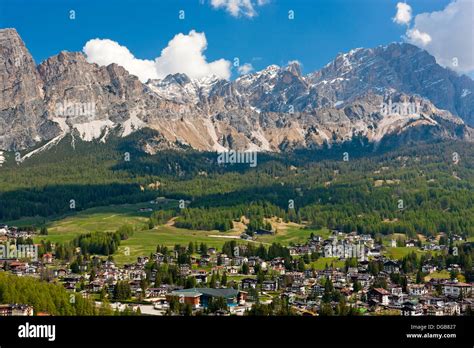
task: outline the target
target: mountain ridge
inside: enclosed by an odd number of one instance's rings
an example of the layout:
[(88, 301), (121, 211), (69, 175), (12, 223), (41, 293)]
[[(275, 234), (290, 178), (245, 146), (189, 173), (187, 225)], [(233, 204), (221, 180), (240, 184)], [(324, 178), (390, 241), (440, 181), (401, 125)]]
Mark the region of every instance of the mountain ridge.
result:
[[(63, 51), (36, 65), (15, 29), (0, 29), (0, 91), (2, 98), (0, 104), (0, 150), (17, 150), (34, 149), (38, 144), (46, 142), (44, 150), (68, 134), (86, 141), (97, 139), (105, 142), (112, 130), (119, 131), (120, 136), (126, 136), (141, 128), (155, 129), (157, 136), (142, 141), (142, 150), (153, 154), (163, 148), (182, 148), (187, 146), (204, 151), (225, 151), (231, 149), (243, 151), (267, 151), (276, 152), (299, 148), (311, 148), (333, 143), (346, 141), (361, 135), (377, 143), (387, 136), (425, 132), (421, 127), (428, 128), (427, 137), (473, 141), (474, 137), (472, 128), (474, 104), (474, 81), (439, 66), (428, 53), (410, 44), (398, 43), (366, 49), (361, 47), (339, 55), (320, 70), (302, 76), (300, 65), (295, 61), (284, 67), (272, 65), (260, 71), (241, 76), (231, 82), (211, 76), (197, 80), (182, 74), (171, 74), (160, 80), (149, 80), (144, 84), (116, 63), (105, 66), (88, 63), (82, 53)], [(382, 107), (394, 103), (402, 107), (418, 105), (418, 113), (384, 113)]]

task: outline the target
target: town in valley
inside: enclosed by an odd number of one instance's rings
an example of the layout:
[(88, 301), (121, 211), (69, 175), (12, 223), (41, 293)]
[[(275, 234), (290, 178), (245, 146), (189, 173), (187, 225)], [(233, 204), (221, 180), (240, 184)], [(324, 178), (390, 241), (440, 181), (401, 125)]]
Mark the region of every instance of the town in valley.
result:
[[(345, 233), (335, 229), (322, 236), (309, 231), (306, 243), (283, 245), (276, 243), (262, 243), (255, 240), (258, 235), (271, 236), (279, 232), (271, 229), (257, 229), (253, 235), (243, 233), (240, 238), (225, 241), (221, 248), (209, 247), (204, 243), (190, 241), (186, 246), (177, 244), (172, 247), (157, 245), (156, 252), (138, 256), (134, 262), (117, 265), (112, 254), (90, 253), (87, 249), (75, 246), (72, 251), (63, 250), (51, 242), (34, 243), (32, 239), (47, 237), (47, 229), (20, 228), (0, 224), (0, 239), (4, 251), (0, 263), (0, 273), (18, 277), (32, 277), (61, 286), (69, 293), (94, 301), (96, 307), (110, 314), (149, 315), (308, 315), (312, 316), (351, 315), (455, 316), (472, 314), (474, 300), (473, 295), (474, 282), (465, 279), (472, 276), (472, 261), (469, 253), (463, 252), (467, 242), (459, 235), (440, 235), (436, 237), (412, 239), (379, 238), (353, 232)], [(40, 311), (29, 303), (1, 303), (0, 315), (52, 315), (46, 311)], [(20, 255), (15, 247), (22, 245), (34, 245), (37, 255)], [(390, 248), (406, 251), (403, 257), (395, 257), (389, 252)], [(126, 227), (116, 233), (126, 234)], [(5, 252), (5, 245), (9, 245), (9, 254)]]

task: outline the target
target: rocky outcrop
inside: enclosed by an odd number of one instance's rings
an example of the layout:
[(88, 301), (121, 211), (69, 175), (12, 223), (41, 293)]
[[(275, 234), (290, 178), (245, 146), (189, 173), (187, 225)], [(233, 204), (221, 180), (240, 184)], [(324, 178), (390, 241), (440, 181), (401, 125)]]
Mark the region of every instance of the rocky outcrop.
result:
[(18, 149), (30, 147), (42, 139), (42, 136), (53, 137), (55, 132), (48, 124), (45, 114), (43, 99), (43, 88), (42, 81), (36, 69), (35, 63), (15, 29), (2, 29), (0, 33), (0, 149)]
[(356, 49), (338, 56), (321, 70), (309, 75), (308, 80), (317, 87), (318, 95), (323, 95), (332, 101), (339, 100), (345, 101), (350, 100), (363, 92), (370, 90), (380, 94), (385, 94), (395, 91), (407, 94), (416, 94), (428, 99), (438, 108), (447, 110), (463, 119), (468, 124), (474, 127), (474, 81), (466, 76), (460, 76), (453, 71), (442, 67), (436, 63), (435, 58), (423, 50), (410, 44), (392, 43), (392, 44), (371, 49)]
[(409, 44), (397, 44), (371, 49), (358, 49), (339, 55), (321, 70), (304, 76), (298, 63), (294, 62), (285, 67), (271, 66), (261, 71), (239, 77), (234, 81), (226, 81), (213, 76), (194, 81), (184, 74), (170, 75), (161, 80), (150, 80), (145, 85), (119, 65), (100, 66), (88, 63), (82, 53), (61, 52), (36, 66), (22, 41), (14, 29), (0, 29), (0, 150), (16, 150), (36, 147), (28, 156), (54, 145), (68, 133), (74, 139), (106, 141), (111, 134), (126, 136), (141, 128), (149, 128), (155, 130), (139, 141), (142, 149), (150, 154), (165, 148), (194, 148), (199, 150), (218, 151), (227, 149), (267, 151), (283, 151), (295, 148), (308, 148), (349, 140), (356, 136), (366, 137), (369, 141), (380, 142), (387, 136), (407, 139), (407, 133), (418, 137), (472, 140), (472, 130), (462, 121), (472, 122), (474, 88), (472, 80), (440, 67), (428, 53)]

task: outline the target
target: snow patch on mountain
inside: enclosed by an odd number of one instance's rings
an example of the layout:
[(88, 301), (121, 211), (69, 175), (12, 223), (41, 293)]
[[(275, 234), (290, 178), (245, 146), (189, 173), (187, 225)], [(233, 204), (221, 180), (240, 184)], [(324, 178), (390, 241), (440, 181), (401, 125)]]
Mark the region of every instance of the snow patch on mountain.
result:
[(377, 128), (373, 137), (371, 138), (375, 141), (379, 141), (385, 136), (403, 128), (408, 125), (414, 121), (423, 121), (424, 124), (428, 125), (433, 126), (437, 124), (437, 122), (428, 116), (422, 116), (419, 114), (413, 114), (405, 115), (395, 114), (391, 114), (386, 116), (377, 124)]
[(49, 149), (56, 145), (63, 139), (66, 134), (65, 133), (61, 133), (61, 134), (55, 137), (49, 141), (44, 145), (24, 155), (21, 159), (21, 161), (22, 161), (34, 155)]
[(463, 98), (469, 95), (470, 93), (471, 95), (471, 91), (467, 89), (463, 89), (461, 96), (461, 98)]
[(129, 119), (122, 123), (122, 126), (123, 130), (121, 136), (124, 137), (129, 135), (135, 131), (139, 130), (139, 129), (144, 127), (146, 124), (136, 116), (137, 115), (132, 114)]
[(218, 138), (215, 127), (214, 126), (210, 119), (205, 118), (203, 123), (207, 130), (209, 136), (210, 136), (212, 143), (212, 150), (215, 151), (226, 151), (226, 148), (223, 146), (218, 142)]
[(108, 120), (96, 120), (84, 123), (76, 124), (73, 125), (73, 128), (78, 131), (80, 138), (85, 141), (91, 141), (100, 137), (103, 133), (106, 127), (110, 128), (114, 128), (115, 124), (111, 121), (107, 119)]
[(175, 74), (173, 75), (168, 75), (166, 78), (162, 79), (149, 80), (146, 85), (153, 92), (160, 97), (164, 99), (180, 103), (189, 103), (196, 104), (203, 98), (207, 98), (215, 84), (221, 81), (225, 81), (218, 77), (219, 76), (212, 75), (197, 79), (191, 79), (183, 74)]
[(47, 142), (47, 143), (38, 148), (34, 150), (29, 152), (22, 157), (21, 160), (22, 161), (36, 154), (49, 149), (56, 145), (57, 144), (65, 137), (67, 133), (69, 133), (70, 129), (66, 122), (66, 119), (61, 117), (54, 117), (56, 118), (52, 118), (52, 121), (58, 124), (61, 130), (61, 133)]

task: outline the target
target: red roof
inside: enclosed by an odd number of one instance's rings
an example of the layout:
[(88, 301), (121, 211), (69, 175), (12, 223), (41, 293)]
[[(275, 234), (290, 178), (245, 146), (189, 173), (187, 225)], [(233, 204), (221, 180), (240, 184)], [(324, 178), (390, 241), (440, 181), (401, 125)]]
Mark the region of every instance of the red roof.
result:
[(10, 266), (14, 266), (12, 267), (18, 266), (22, 266), (26, 265), (22, 262), (21, 262), (14, 261), (10, 263)]
[(374, 288), (374, 292), (375, 291), (380, 294), (383, 295), (388, 295), (391, 293), (386, 290), (382, 288)]

